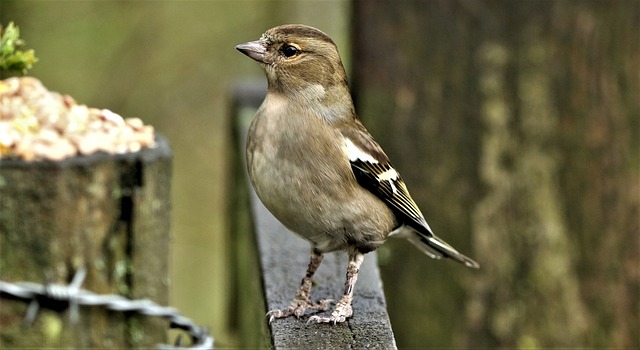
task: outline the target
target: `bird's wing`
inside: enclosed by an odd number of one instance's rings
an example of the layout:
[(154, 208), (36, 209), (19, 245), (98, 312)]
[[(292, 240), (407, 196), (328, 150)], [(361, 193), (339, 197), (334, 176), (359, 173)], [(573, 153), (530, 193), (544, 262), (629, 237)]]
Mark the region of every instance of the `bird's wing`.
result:
[(357, 128), (349, 128), (341, 131), (344, 138), (345, 148), (355, 177), (360, 185), (374, 194), (390, 207), (401, 222), (428, 236), (433, 236), (432, 232), (414, 200), (411, 197), (401, 176), (394, 168), (386, 155), (378, 144), (359, 122)]
[(363, 126), (358, 121), (357, 128), (351, 127), (341, 131), (344, 138), (344, 145), (354, 176), (360, 185), (374, 194), (390, 207), (400, 222), (414, 229), (417, 234), (408, 237), (411, 242), (428, 255), (434, 258), (446, 257), (451, 258), (471, 268), (479, 268), (478, 263), (462, 254), (441, 239), (434, 235), (415, 202), (411, 197), (399, 173), (394, 169), (385, 153)]

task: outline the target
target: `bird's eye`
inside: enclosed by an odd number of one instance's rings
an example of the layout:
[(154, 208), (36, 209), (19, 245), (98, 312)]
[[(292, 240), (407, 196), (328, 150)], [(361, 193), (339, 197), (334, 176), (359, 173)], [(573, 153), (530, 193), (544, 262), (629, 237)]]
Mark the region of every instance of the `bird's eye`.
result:
[(284, 45), (281, 49), (282, 54), (286, 57), (292, 57), (298, 54), (299, 50), (296, 46), (290, 45)]

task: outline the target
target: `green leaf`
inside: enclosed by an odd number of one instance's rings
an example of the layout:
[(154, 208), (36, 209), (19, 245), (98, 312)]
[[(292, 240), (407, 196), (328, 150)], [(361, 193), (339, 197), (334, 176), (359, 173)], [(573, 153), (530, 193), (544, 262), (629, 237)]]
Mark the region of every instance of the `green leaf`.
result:
[(38, 60), (35, 56), (35, 52), (32, 49), (24, 51), (18, 50), (25, 45), (25, 41), (19, 38), (19, 28), (11, 21), (4, 30), (0, 25), (0, 71), (18, 72), (24, 75)]

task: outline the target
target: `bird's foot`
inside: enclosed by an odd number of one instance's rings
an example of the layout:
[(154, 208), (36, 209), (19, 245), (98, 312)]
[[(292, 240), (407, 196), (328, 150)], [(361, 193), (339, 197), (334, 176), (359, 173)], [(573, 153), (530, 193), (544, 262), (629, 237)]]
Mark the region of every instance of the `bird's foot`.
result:
[(266, 315), (270, 324), (275, 319), (281, 318), (285, 318), (290, 316), (294, 316), (299, 319), (307, 310), (313, 310), (317, 312), (325, 311), (329, 309), (330, 304), (335, 301), (331, 299), (324, 299), (317, 302), (313, 302), (307, 299), (299, 299), (295, 298), (292, 302), (289, 307), (285, 309), (277, 310), (270, 310)]
[(353, 312), (350, 301), (348, 302), (341, 300), (336, 306), (330, 316), (321, 316), (317, 315), (311, 316), (307, 322), (307, 324), (312, 323), (330, 323), (335, 324), (344, 322), (348, 318), (352, 316)]

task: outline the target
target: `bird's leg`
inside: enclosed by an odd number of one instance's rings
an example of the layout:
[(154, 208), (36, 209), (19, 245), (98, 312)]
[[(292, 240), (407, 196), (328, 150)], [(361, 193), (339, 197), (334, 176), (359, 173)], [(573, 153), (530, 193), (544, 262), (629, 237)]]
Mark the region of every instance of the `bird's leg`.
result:
[(346, 275), (345, 290), (330, 316), (321, 316), (315, 315), (311, 317), (308, 322), (323, 323), (332, 323), (334, 324), (344, 322), (347, 318), (351, 317), (353, 313), (351, 304), (353, 299), (353, 294), (360, 267), (364, 259), (364, 254), (357, 251), (350, 253), (349, 262)]
[(313, 276), (323, 259), (323, 254), (312, 248), (310, 260), (305, 276), (304, 276), (293, 300), (288, 308), (280, 310), (272, 310), (267, 313), (270, 322), (277, 318), (283, 318), (293, 315), (298, 318), (304, 314), (307, 309), (320, 311), (324, 311), (328, 309), (330, 303), (334, 300), (321, 300), (315, 304), (311, 299), (311, 291), (313, 280)]

